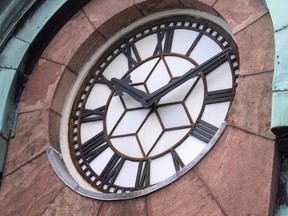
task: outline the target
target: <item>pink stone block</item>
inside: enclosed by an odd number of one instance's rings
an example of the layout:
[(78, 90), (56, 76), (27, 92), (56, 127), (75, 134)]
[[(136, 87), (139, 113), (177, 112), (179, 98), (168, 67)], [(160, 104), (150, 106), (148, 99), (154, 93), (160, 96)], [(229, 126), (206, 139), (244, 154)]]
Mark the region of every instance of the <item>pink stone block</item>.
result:
[(234, 34), (252, 23), (267, 13), (267, 10), (265, 6), (261, 0), (233, 0), (235, 1), (227, 0), (217, 0), (213, 7), (214, 7), (216, 11), (220, 13), (229, 24), (233, 30)]
[(82, 44), (95, 30), (90, 22), (84, 14), (80, 11), (69, 20), (56, 35), (50, 43), (45, 50), (42, 55), (43, 58), (48, 59), (63, 65), (67, 65), (74, 54)]
[(23, 93), (22, 102), (20, 106), (20, 112), (24, 112), (47, 108), (50, 106), (53, 95), (59, 79), (65, 68), (64, 66), (57, 64), (53, 62), (42, 59), (39, 59), (34, 69)]
[(239, 83), (236, 93), (228, 118), (228, 122), (235, 126), (243, 129), (255, 134), (272, 139), (276, 138), (275, 137), (270, 130), (271, 112), (272, 89), (271, 86), (273, 75), (273, 71), (270, 72), (257, 74), (255, 75), (244, 76), (240, 76)]
[(184, 7), (195, 10), (200, 11), (206, 12), (213, 15), (218, 16), (220, 16), (219, 13), (216, 12), (212, 6), (213, 4), (216, 0), (200, 0), (202, 1), (194, 0), (179, 0)]
[(133, 0), (124, 0), (120, 1), (106, 0), (92, 0), (85, 6), (83, 8), (84, 13), (85, 13), (95, 28), (95, 29), (99, 28), (102, 24), (115, 15), (119, 13), (129, 7), (133, 6)]
[(177, 215), (181, 216), (188, 215), (194, 215), (225, 216), (224, 212), (221, 210), (221, 206), (218, 205), (217, 200), (215, 200), (209, 189), (201, 179), (195, 172), (196, 171), (192, 170), (186, 174), (176, 181), (162, 189), (151, 194), (147, 198), (147, 203), (148, 215), (154, 216), (163, 215)]
[(48, 207), (43, 214), (43, 216), (60, 215), (79, 216), (77, 215), (93, 216), (97, 215), (99, 208), (100, 201), (99, 201), (84, 197), (71, 190), (70, 188), (66, 187), (59, 193), (59, 194), (56, 198)]
[(56, 175), (52, 169), (45, 152), (36, 158), (18, 169), (14, 172), (4, 178), (2, 186), (0, 192), (0, 209), (1, 215), (42, 215), (42, 214), (53, 200), (56, 198), (63, 188), (64, 186), (62, 182)]
[(227, 127), (223, 136), (215, 145), (211, 151), (195, 167), (197, 172), (215, 197), (219, 204), (222, 208), (226, 215), (270, 215), (274, 207), (270, 207), (274, 204), (275, 197), (271, 197), (271, 192), (276, 186), (274, 183), (273, 170), (275, 155), (275, 144), (273, 140), (268, 139), (254, 135), (230, 126)]
[(178, 0), (156, 0), (158, 1), (153, 0), (149, 0), (145, 1), (141, 0), (135, 0), (135, 4), (138, 9), (143, 13), (145, 14), (149, 14), (154, 12), (168, 9), (172, 9), (179, 8), (183, 7)]
[(137, 19), (142, 16), (139, 10), (133, 6), (133, 0), (116, 1), (112, 0), (95, 0), (88, 3), (83, 9), (84, 12), (91, 22), (96, 29), (103, 35), (107, 38), (111, 37), (114, 34), (121, 29)]
[(274, 69), (274, 34), (272, 22), (270, 16), (267, 14), (255, 22), (245, 28), (236, 34), (236, 41), (238, 45), (239, 49), (240, 61), (240, 75), (244, 75), (262, 72), (271, 71)]
[(65, 70), (60, 78), (55, 90), (54, 93), (51, 104), (51, 109), (52, 109), (56, 112), (61, 115), (62, 114), (62, 110), (65, 103), (67, 97), (76, 79), (77, 78), (75, 74), (68, 70)]
[[(53, 112), (46, 110), (36, 110), (36, 111), (25, 113), (20, 114), (18, 117), (16, 129), (14, 138), (10, 140), (5, 168), (4, 175), (11, 173), (38, 156), (44, 152), (50, 145), (57, 149), (59, 141), (59, 124), (54, 124), (59, 121), (59, 117)], [(52, 140), (50, 140), (49, 136), (52, 135), (49, 130), (51, 130), (51, 126), (49, 129), (49, 124), (51, 125), (54, 131)]]

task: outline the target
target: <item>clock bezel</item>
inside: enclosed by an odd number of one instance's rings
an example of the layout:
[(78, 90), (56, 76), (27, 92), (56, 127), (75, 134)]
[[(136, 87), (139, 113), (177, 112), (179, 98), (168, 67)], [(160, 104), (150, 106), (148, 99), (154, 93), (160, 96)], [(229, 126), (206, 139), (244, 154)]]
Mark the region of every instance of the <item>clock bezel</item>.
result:
[[(106, 200), (123, 199), (132, 198), (144, 195), (151, 192), (161, 188), (164, 186), (169, 184), (177, 179), (188, 171), (208, 152), (213, 146), (222, 133), (225, 127), (225, 123), (224, 122), (213, 138), (207, 146), (192, 162), (187, 165), (182, 169), (175, 174), (175, 176), (172, 176), (166, 180), (157, 184), (141, 190), (142, 191), (135, 191), (123, 194), (104, 194), (96, 192), (90, 192), (90, 186), (82, 183), (81, 187), (85, 190), (89, 191), (89, 195), (92, 193), (94, 198), (102, 199)], [(79, 87), (79, 83), (82, 83), (87, 75), (87, 71), (94, 70), (95, 65), (91, 67), (91, 62), (98, 58), (94, 56), (105, 56), (103, 53), (113, 50), (115, 45), (110, 46), (106, 44), (97, 53), (99, 54), (93, 56), (92, 61), (84, 67), (82, 71), (79, 75), (80, 79), (77, 78), (76, 84), (73, 86), (73, 90), (74, 94), (80, 91)], [(171, 14), (179, 15), (179, 11), (180, 12), (186, 11), (187, 14), (189, 11), (189, 16), (192, 16), (192, 10), (173, 10), (173, 13), (169, 12), (157, 13), (157, 19), (163, 19), (164, 16), (168, 21)], [(68, 101), (74, 100), (73, 92), (71, 93), (67, 100), (63, 110), (68, 110), (67, 105), (70, 103), (70, 111), (71, 109), (71, 102), (67, 102)], [(149, 18), (143, 19), (145, 24), (143, 25), (149, 25), (149, 22), (156, 19), (154, 15)], [(63, 134), (65, 134), (65, 126), (61, 125), (61, 134), (63, 140)], [(62, 141), (61, 143), (61, 150), (63, 154), (66, 150), (67, 155), (67, 148), (64, 151)], [(207, 20), (207, 17), (200, 16), (202, 17), (196, 19), (202, 20), (203, 19)], [(128, 30), (134, 32), (138, 27), (132, 27), (132, 30)], [(67, 156), (63, 157), (67, 167)], [(119, 33), (118, 38), (123, 36), (123, 33)], [(217, 31), (217, 25), (212, 27)], [(235, 45), (235, 49), (237, 50), (236, 44), (233, 43), (232, 45)], [(75, 172), (71, 175), (75, 178)], [(101, 57), (100, 57), (99, 62), (102, 62)], [(184, 13), (184, 17), (188, 15)], [(231, 37), (227, 32), (227, 36)], [(118, 39), (114, 39), (113, 43)], [(201, 13), (201, 16), (206, 13)], [(105, 48), (110, 47), (109, 50)], [(144, 28), (142, 26), (138, 28)], [(71, 167), (70, 166), (69, 171), (70, 172)], [(195, 19), (194, 17), (190, 19)], [(183, 16), (182, 14), (179, 16)], [(177, 13), (174, 12), (177, 11)], [(236, 80), (235, 83), (236, 85)], [(79, 175), (78, 178), (79, 180)]]

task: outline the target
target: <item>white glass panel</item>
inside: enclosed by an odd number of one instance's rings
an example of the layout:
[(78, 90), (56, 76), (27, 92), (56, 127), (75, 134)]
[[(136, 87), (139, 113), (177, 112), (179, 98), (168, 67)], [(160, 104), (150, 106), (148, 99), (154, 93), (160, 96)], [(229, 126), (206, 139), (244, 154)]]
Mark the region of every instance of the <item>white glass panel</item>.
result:
[(202, 116), (201, 119), (219, 128), (225, 119), (226, 115), (228, 111), (230, 102), (221, 102), (223, 103), (218, 103), (206, 105)]
[(186, 106), (189, 111), (191, 117), (194, 122), (196, 121), (199, 115), (203, 104), (204, 96), (204, 87), (202, 79), (200, 79), (192, 91), (189, 95), (185, 102)]
[(212, 57), (218, 53), (222, 51), (222, 50), (218, 45), (218, 44), (208, 37), (204, 35), (203, 35), (190, 55), (191, 58), (195, 60), (199, 65)]
[(152, 113), (148, 118), (145, 123), (141, 128), (141, 129), (138, 134), (139, 139), (141, 143), (141, 145), (145, 153), (147, 154), (150, 150), (152, 146), (160, 135), (162, 131), (162, 129), (159, 121), (155, 113)]
[(114, 153), (110, 148), (105, 149), (98, 157), (96, 157), (90, 164), (91, 167), (99, 176), (103, 170), (104, 169), (106, 165), (112, 157)]
[(167, 154), (159, 158), (152, 160), (150, 166), (150, 184), (154, 184), (162, 181), (170, 177), (176, 173), (173, 161), (171, 154)]
[(149, 111), (148, 109), (145, 109), (141, 110), (127, 111), (124, 115), (124, 117), (123, 117), (113, 133), (113, 135), (123, 135), (132, 133), (136, 133), (140, 126), (143, 122), (147, 115)]
[(163, 152), (167, 150), (172, 147), (178, 142), (188, 133), (189, 129), (184, 129), (180, 130), (166, 131), (159, 140), (149, 156), (154, 156)]
[(124, 110), (123, 106), (119, 97), (113, 97), (111, 101), (110, 102), (106, 116), (106, 122), (107, 130), (108, 134), (109, 134), (121, 116), (123, 114)]
[(118, 151), (127, 156), (139, 158), (143, 158), (143, 154), (142, 154), (138, 143), (135, 136), (127, 136), (129, 137), (113, 138), (111, 140), (112, 145), (118, 150)]
[(147, 85), (150, 92), (151, 93), (163, 86), (167, 84), (170, 80), (170, 77), (166, 67), (162, 59), (158, 64), (156, 68), (154, 70), (152, 74), (149, 78), (147, 82)]
[(175, 149), (179, 156), (182, 160), (185, 165), (186, 165), (192, 161), (195, 157), (197, 157), (206, 146), (206, 143), (203, 142), (192, 136), (189, 136), (182, 144)]
[(94, 136), (103, 131), (103, 121), (97, 121), (93, 122), (89, 122), (83, 123), (82, 122), (80, 130), (81, 136), (81, 140), (82, 144), (83, 144)]
[(106, 104), (107, 100), (111, 93), (111, 90), (106, 85), (102, 84), (95, 84), (91, 91), (87, 101), (85, 105), (85, 108), (88, 109), (95, 109), (100, 107)]
[(155, 65), (157, 62), (159, 58), (154, 58), (142, 64), (136, 68), (130, 73), (131, 77), (133, 83), (139, 83), (144, 82), (147, 77), (152, 70)]
[(174, 31), (172, 47), (171, 51), (176, 53), (180, 53), (184, 55), (185, 55), (190, 47), (191, 46), (198, 35), (199, 33), (195, 31), (178, 29)]
[(191, 62), (183, 58), (178, 57), (174, 56), (166, 56), (165, 59), (171, 72), (174, 78), (175, 77), (182, 76), (184, 74), (190, 70), (190, 69), (195, 67)]
[(208, 87), (208, 91), (212, 91), (224, 89), (228, 88), (232, 88), (232, 76), (230, 66), (228, 62), (225, 62), (207, 75), (206, 78)]
[(135, 45), (142, 60), (146, 60), (145, 59), (152, 56), (154, 51), (157, 44), (157, 36), (156, 34), (152, 34), (152, 35), (146, 37), (135, 43)]
[(159, 100), (159, 104), (162, 104), (174, 102), (181, 102), (185, 97), (187, 95), (193, 84), (196, 80), (196, 78), (192, 78), (194, 79), (189, 80), (173, 90), (166, 95), (162, 97), (160, 101)]
[(186, 112), (182, 104), (174, 104), (176, 105), (172, 105), (160, 107), (159, 106), (158, 110), (160, 117), (163, 123), (165, 128), (170, 128), (182, 126), (189, 126), (190, 124), (190, 122)]
[(138, 164), (140, 163), (126, 160), (123, 165), (120, 172), (119, 173), (116, 179), (115, 184), (120, 186), (127, 187), (133, 187), (135, 186), (137, 170), (138, 168)]
[(123, 77), (126, 72), (128, 71), (128, 61), (125, 55), (123, 54), (119, 54), (110, 64), (104, 71), (103, 74), (108, 80), (111, 80), (111, 78), (119, 78)]

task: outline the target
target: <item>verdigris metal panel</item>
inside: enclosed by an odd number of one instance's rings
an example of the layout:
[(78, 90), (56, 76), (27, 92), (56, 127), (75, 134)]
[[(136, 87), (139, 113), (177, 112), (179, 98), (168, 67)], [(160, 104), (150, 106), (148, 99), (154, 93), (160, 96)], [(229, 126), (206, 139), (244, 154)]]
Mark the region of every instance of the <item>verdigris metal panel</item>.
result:
[(8, 42), (7, 44), (0, 55), (0, 68), (10, 68), (17, 69), (19, 68), (22, 61), (28, 49), (30, 44), (16, 38), (11, 38)]
[(46, 24), (57, 11), (67, 0), (58, 0), (56, 1), (45, 1), (35, 9), (34, 8), (35, 11), (32, 17), (28, 17), (25, 22), (23, 26), (17, 33), (15, 37), (16, 37), (24, 41), (31, 43), (36, 36), (43, 28)]
[(0, 135), (1, 135), (8, 140), (10, 136), (14, 119), (15, 106), (14, 103), (15, 103), (14, 99), (13, 94), (15, 94), (15, 89), (13, 84), (15, 84), (16, 72), (16, 70), (12, 69), (0, 68), (0, 87), (1, 85), (0, 94)]
[(287, 113), (288, 107), (288, 59), (288, 31), (286, 27), (288, 27), (288, 15), (287, 11), (288, 5), (288, 0), (280, 0), (276, 1), (272, 0), (265, 0), (270, 13), (272, 20), (274, 28), (275, 50), (275, 55), (274, 74), (272, 86), (272, 105), (271, 126), (272, 130), (275, 134), (279, 136), (288, 133), (288, 117)]

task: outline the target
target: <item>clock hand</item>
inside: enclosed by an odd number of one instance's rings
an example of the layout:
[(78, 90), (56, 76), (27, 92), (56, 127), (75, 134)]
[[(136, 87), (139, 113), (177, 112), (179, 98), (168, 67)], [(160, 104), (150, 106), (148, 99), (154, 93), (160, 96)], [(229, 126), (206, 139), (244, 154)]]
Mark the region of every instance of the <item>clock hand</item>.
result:
[(122, 96), (123, 94), (123, 92), (125, 92), (131, 96), (132, 98), (141, 103), (142, 103), (142, 101), (146, 99), (147, 95), (145, 92), (135, 88), (130, 85), (129, 83), (133, 83), (132, 82), (130, 75), (123, 79), (112, 78), (111, 81), (112, 85), (114, 85), (116, 89), (116, 94), (114, 95), (118, 95)]
[(212, 66), (227, 55), (231, 50), (231, 48), (230, 47), (217, 54), (200, 65), (196, 67), (191, 69), (183, 75), (170, 82), (166, 85), (164, 86), (152, 93), (147, 95), (141, 102), (142, 106), (144, 107), (148, 107), (152, 106), (155, 102), (173, 90), (187, 81), (191, 79), (200, 73), (200, 72), (205, 70)]

